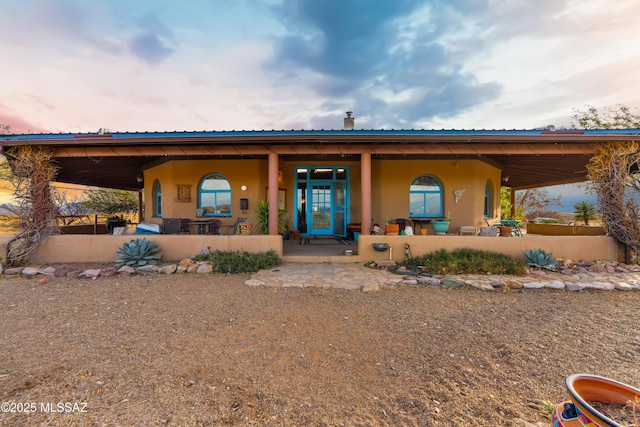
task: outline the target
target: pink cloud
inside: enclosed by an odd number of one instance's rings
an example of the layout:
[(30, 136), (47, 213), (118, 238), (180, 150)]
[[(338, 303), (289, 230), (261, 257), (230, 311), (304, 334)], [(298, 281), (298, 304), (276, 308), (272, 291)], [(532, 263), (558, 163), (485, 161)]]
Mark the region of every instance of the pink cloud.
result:
[(10, 126), (10, 133), (47, 133), (51, 132), (51, 130), (32, 124), (27, 120), (20, 117), (13, 116), (0, 111), (0, 125)]

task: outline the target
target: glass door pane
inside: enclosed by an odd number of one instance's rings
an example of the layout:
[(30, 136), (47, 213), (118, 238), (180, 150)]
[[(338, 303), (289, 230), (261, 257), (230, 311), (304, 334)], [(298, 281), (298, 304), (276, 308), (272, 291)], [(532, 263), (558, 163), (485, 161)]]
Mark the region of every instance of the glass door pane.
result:
[(333, 234), (332, 219), (333, 212), (332, 207), (332, 183), (324, 183), (322, 184), (312, 184), (311, 189), (311, 203), (310, 207), (311, 211), (311, 215), (309, 231), (310, 234), (322, 235)]
[(340, 236), (346, 236), (346, 225), (345, 214), (346, 210), (345, 193), (345, 187), (344, 182), (335, 182), (333, 190), (333, 229), (333, 234)]

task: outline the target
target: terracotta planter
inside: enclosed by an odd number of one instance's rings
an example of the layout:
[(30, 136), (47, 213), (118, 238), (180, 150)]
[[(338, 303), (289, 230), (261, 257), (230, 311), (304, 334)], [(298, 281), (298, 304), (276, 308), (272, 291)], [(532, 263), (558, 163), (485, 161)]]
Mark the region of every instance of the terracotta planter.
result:
[(425, 228), (421, 228), (420, 231), (420, 235), (427, 235), (427, 229)]
[(603, 404), (626, 405), (640, 397), (640, 390), (625, 384), (599, 376), (580, 374), (570, 375), (566, 380), (566, 385), (571, 401), (561, 403), (554, 411), (552, 418), (553, 425), (560, 427), (578, 427), (582, 426), (607, 427), (622, 427), (623, 425), (594, 408), (591, 404), (598, 402)]
[(386, 224), (385, 227), (385, 234), (388, 235), (398, 235), (399, 233), (399, 224)]
[(513, 231), (511, 227), (501, 226), (499, 226), (499, 235), (502, 237), (510, 237), (512, 232)]

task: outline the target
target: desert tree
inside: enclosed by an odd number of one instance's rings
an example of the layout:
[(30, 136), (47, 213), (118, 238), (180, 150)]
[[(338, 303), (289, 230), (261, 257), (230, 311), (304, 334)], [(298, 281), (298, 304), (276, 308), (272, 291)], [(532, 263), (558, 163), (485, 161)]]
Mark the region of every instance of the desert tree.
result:
[(588, 227), (590, 219), (596, 219), (597, 215), (597, 211), (595, 206), (593, 203), (586, 201), (581, 201), (576, 203), (575, 203), (573, 207), (574, 211), (574, 217), (576, 221), (583, 221)]
[[(596, 153), (591, 158), (587, 168), (592, 190), (597, 196), (600, 219), (606, 231), (619, 242), (625, 246), (625, 261), (630, 262), (632, 256), (637, 257), (640, 252), (640, 209), (638, 205), (640, 198), (640, 176), (639, 172), (640, 158), (640, 143), (632, 141), (626, 142), (619, 141), (600, 144), (596, 145)], [(624, 105), (617, 105), (616, 107), (600, 109), (592, 106), (587, 106), (586, 110), (577, 110), (573, 117), (572, 127), (593, 129), (640, 128), (640, 115), (631, 112), (631, 108)]]
[(19, 232), (7, 243), (6, 252), (7, 265), (16, 265), (26, 261), (29, 254), (36, 250), (40, 243), (46, 239), (50, 234), (57, 232), (56, 218), (58, 211), (52, 196), (52, 184), (57, 172), (57, 168), (53, 162), (51, 149), (39, 146), (21, 146), (8, 149), (5, 153), (10, 172), (5, 171), (14, 188), (14, 199), (17, 211), (20, 215)]
[(571, 126), (572, 128), (587, 129), (619, 129), (640, 128), (640, 115), (634, 114), (628, 106), (619, 104), (614, 107), (607, 107), (599, 109), (597, 107), (588, 105), (583, 110), (579, 109), (574, 109)]

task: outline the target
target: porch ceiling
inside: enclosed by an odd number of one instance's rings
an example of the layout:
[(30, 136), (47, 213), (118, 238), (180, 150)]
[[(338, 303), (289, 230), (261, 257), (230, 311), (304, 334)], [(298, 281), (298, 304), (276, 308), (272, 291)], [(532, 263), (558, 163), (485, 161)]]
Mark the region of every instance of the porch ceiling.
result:
[(115, 134), (19, 135), (0, 136), (0, 144), (5, 151), (13, 146), (30, 145), (51, 146), (59, 169), (58, 178), (60, 182), (133, 190), (143, 189), (143, 183), (138, 181), (142, 171), (152, 165), (175, 159), (229, 159), (266, 158), (269, 153), (276, 153), (285, 161), (330, 161), (359, 160), (361, 153), (370, 152), (373, 159), (479, 159), (503, 169), (503, 176), (509, 176), (508, 185), (516, 189), (582, 181), (586, 179), (586, 165), (594, 151), (594, 144), (611, 141), (640, 141), (640, 129), (622, 131), (585, 131), (559, 132), (537, 131), (277, 131), (126, 133)]
[[(484, 155), (480, 156), (458, 155), (388, 155), (374, 154), (371, 159), (390, 159), (409, 160), (465, 159), (472, 158), (481, 160), (503, 168), (503, 176), (509, 176), (507, 184), (515, 189), (584, 181), (586, 177), (586, 165), (589, 160), (589, 155)], [(142, 171), (151, 165), (175, 159), (228, 159), (267, 158), (263, 154), (254, 156), (153, 156), (135, 157), (57, 157), (56, 161), (59, 168), (57, 180), (61, 182), (93, 186), (124, 189), (137, 191), (143, 189), (144, 183), (138, 181)], [(359, 161), (359, 155), (326, 155), (309, 154), (305, 155), (282, 155), (284, 161), (339, 161), (352, 160)]]

